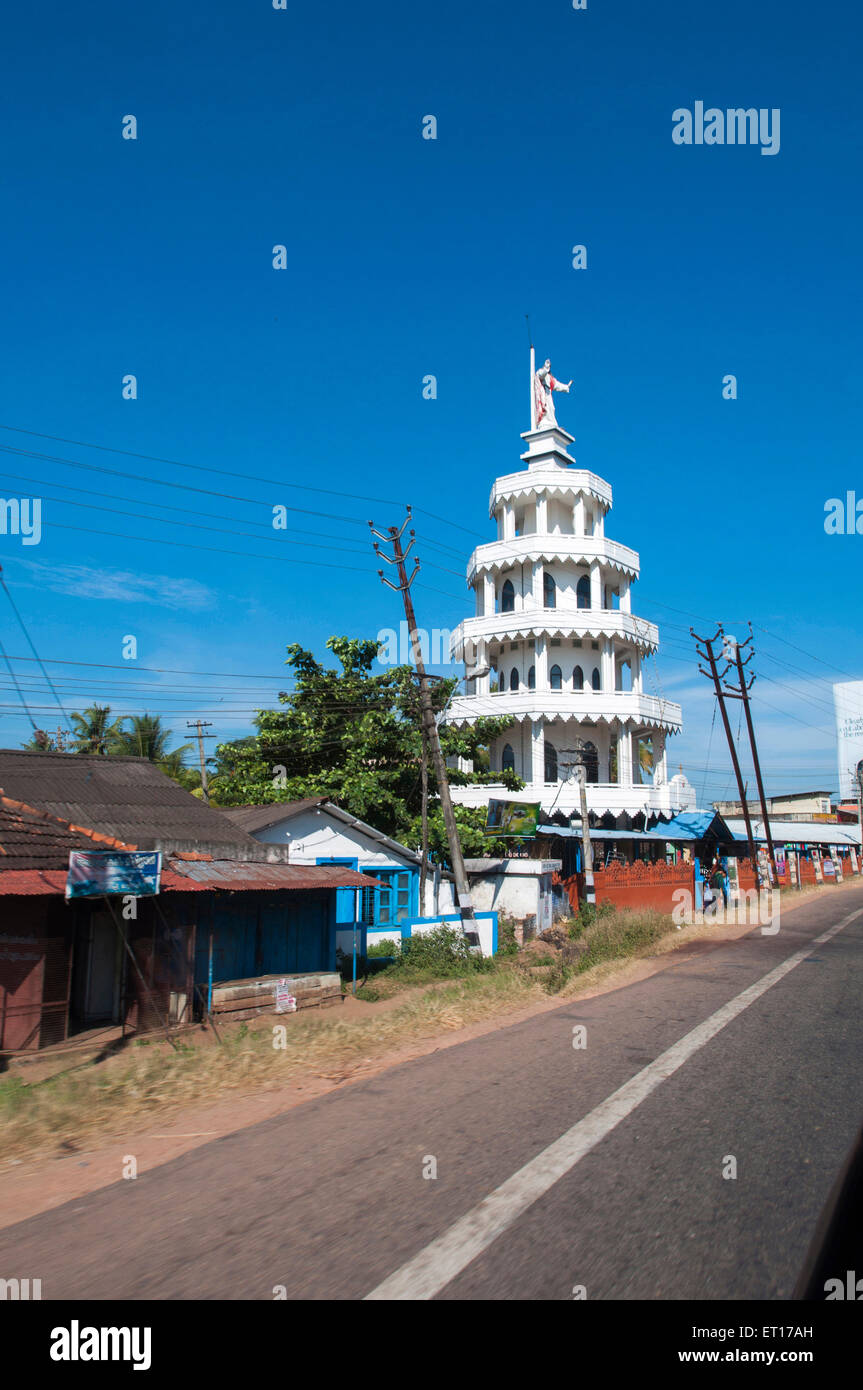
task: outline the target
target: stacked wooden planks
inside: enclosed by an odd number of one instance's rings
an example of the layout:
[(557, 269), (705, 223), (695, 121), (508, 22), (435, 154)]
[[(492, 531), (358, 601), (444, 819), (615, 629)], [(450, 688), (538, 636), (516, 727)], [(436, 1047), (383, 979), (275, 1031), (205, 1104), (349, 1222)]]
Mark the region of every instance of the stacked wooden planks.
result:
[(297, 1009), (330, 1007), (339, 1003), (342, 997), (340, 977), (336, 972), (288, 976), (270, 975), (253, 979), (228, 981), (213, 986), (212, 1011), (224, 1022), (240, 1021), (266, 1013), (274, 1013), (276, 1005), (276, 989), (281, 979), (285, 979), (290, 993), (297, 999)]

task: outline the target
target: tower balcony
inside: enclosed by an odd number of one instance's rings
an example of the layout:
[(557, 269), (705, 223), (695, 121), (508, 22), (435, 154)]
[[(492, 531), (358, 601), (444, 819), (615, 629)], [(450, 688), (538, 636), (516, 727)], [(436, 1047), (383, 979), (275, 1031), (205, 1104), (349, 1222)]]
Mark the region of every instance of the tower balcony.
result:
[(451, 660), (474, 664), (480, 647), (510, 641), (534, 639), (538, 637), (580, 639), (616, 638), (622, 642), (631, 644), (644, 654), (650, 654), (659, 647), (659, 633), (657, 625), (620, 610), (541, 608), (529, 608), (516, 612), (498, 613), (463, 620), (451, 633), (450, 648)]
[(530, 499), (541, 493), (556, 497), (575, 500), (579, 495), (595, 499), (605, 512), (612, 506), (612, 489), (609, 483), (590, 471), (576, 468), (571, 460), (563, 465), (559, 462), (540, 460), (527, 469), (498, 477), (492, 486), (489, 505), (490, 515), (503, 503)]
[(466, 695), (453, 698), (447, 714), (447, 721), (455, 725), (468, 725), (483, 717), (510, 717), (521, 723), (527, 721), (575, 720), (580, 724), (615, 724), (632, 729), (663, 729), (673, 733), (681, 730), (682, 714), (680, 705), (665, 699), (632, 691), (554, 690), (541, 691), (520, 689), (480, 695)]
[(470, 556), (467, 571), (467, 581), (470, 586), (482, 575), (487, 574), (494, 576), (524, 563), (572, 563), (587, 566), (597, 563), (626, 576), (631, 580), (637, 579), (640, 571), (639, 555), (635, 550), (600, 535), (544, 534), (532, 533), (505, 539), (501, 539), (478, 546)]
[[(621, 785), (614, 783), (591, 783), (586, 786), (588, 810), (598, 816), (652, 814), (671, 816), (694, 807), (696, 802), (695, 791), (684, 777), (675, 777), (660, 785)], [(502, 784), (451, 786), (451, 797), (456, 804), (474, 808), (484, 808), (491, 799), (531, 803), (539, 802), (547, 815), (552, 808), (565, 816), (574, 814), (580, 817), (580, 790), (576, 779), (563, 783), (527, 783), (519, 792), (513, 793)], [(656, 825), (656, 831), (661, 834), (661, 825)]]

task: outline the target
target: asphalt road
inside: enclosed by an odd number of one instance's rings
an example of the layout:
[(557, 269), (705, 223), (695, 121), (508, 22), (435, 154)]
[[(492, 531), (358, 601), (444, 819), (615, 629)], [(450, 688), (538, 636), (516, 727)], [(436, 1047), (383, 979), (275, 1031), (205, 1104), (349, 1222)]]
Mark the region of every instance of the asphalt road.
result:
[[(43, 1279), (43, 1299), (272, 1299), (279, 1284), (290, 1298), (439, 1297), (449, 1299), (569, 1299), (580, 1285), (589, 1299), (784, 1299), (793, 1289), (819, 1211), (863, 1117), (863, 886), (818, 900), (785, 916), (778, 936), (753, 935), (684, 960), (640, 983), (554, 1011), (404, 1065), (194, 1150), (171, 1162), (0, 1232), (0, 1274)], [(586, 1027), (586, 1048), (572, 1047), (576, 1026)], [(815, 938), (852, 917), (822, 945)], [(738, 1177), (723, 1178), (732, 1156)]]

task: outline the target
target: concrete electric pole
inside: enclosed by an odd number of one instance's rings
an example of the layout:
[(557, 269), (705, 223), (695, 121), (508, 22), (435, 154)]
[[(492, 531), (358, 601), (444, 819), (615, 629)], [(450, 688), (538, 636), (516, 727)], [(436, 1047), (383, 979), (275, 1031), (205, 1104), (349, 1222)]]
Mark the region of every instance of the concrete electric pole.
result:
[(383, 570), (378, 572), (383, 583), (402, 595), (419, 686), (422, 726), (432, 757), (446, 830), (451, 863), (456, 885), (457, 901), (463, 933), (473, 947), (480, 949), (479, 937), (447, 775), (447, 771), (432, 703), (428, 676), (425, 670), (410, 587), (420, 568), (419, 560), (415, 557), (413, 571), (408, 579), (404, 563), (414, 544), (415, 537), (412, 529), (407, 550), (402, 550), (401, 537), (411, 517), (411, 508), (407, 507), (407, 517), (400, 528), (390, 527), (386, 536), (375, 530), (373, 521), (368, 522), (372, 535), (393, 548), (393, 557), (384, 554), (375, 540), (374, 549), (379, 559), (396, 566), (400, 584), (394, 584), (385, 577)]

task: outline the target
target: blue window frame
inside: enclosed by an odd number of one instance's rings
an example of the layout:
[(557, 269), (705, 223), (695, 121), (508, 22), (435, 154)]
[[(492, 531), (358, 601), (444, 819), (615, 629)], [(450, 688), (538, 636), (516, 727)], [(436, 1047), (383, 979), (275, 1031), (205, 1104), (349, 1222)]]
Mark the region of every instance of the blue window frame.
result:
[(414, 880), (417, 876), (409, 869), (378, 868), (366, 865), (363, 870), (380, 881), (380, 888), (368, 890), (368, 901), (364, 900), (364, 919), (368, 925), (378, 927), (400, 926), (408, 921), (413, 915)]

